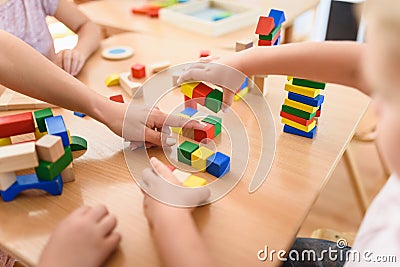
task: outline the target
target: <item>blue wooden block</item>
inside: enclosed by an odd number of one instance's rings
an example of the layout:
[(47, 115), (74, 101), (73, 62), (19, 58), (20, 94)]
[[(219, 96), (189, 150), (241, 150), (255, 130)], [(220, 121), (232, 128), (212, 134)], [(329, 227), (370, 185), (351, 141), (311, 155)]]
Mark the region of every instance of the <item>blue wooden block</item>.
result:
[(244, 88), (248, 87), (248, 83), (249, 81), (248, 77), (246, 77), (244, 83), (241, 85), (240, 90), (244, 89)]
[(313, 139), (316, 133), (317, 127), (316, 125), (310, 132), (305, 132), (295, 128), (288, 125), (284, 125), (283, 131), (287, 133), (288, 133), (304, 137), (308, 138)]
[(218, 152), (213, 156), (208, 159), (207, 160), (207, 169), (206, 167), (207, 172), (218, 178), (219, 178), (226, 174), (230, 169), (230, 157), (222, 153)]
[(79, 112), (74, 112), (74, 115), (80, 117), (84, 117), (87, 115)]
[(271, 9), (269, 14), (268, 17), (272, 17), (274, 19), (275, 27), (277, 27), (282, 24), (282, 23), (286, 21), (285, 15), (283, 11), (278, 10), (274, 9)]
[(182, 111), (180, 113), (188, 116), (191, 117), (198, 112), (197, 110), (189, 107), (187, 108), (186, 108)]
[(280, 44), (281, 37), (280, 35), (273, 45), (274, 46), (276, 46)]
[(17, 176), (17, 181), (10, 187), (5, 191), (0, 191), (0, 194), (4, 202), (8, 202), (14, 200), (17, 195), (23, 191), (28, 190), (34, 189), (41, 190), (45, 191), (52, 195), (61, 195), (63, 187), (62, 179), (60, 174), (54, 180), (50, 181), (40, 181), (36, 175), (37, 174), (29, 174), (27, 175)]
[(291, 101), (292, 100), (306, 104), (314, 107), (318, 107), (321, 106), (324, 101), (324, 97), (325, 96), (321, 95), (316, 96), (318, 97), (312, 98), (298, 94), (291, 92), (289, 92), (288, 97)]
[(49, 117), (45, 119), (45, 122), (48, 134), (59, 136), (62, 138), (63, 146), (66, 147), (70, 145), (68, 134), (63, 118), (60, 114), (59, 116)]

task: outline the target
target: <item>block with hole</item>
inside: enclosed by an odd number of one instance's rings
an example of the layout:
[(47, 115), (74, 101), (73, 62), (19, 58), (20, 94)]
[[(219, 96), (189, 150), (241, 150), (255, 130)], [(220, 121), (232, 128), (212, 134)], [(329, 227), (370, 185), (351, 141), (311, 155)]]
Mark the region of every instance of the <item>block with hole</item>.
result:
[(12, 115), (4, 116), (0, 117), (0, 138), (2, 138), (29, 133), (31, 133), (35, 131), (35, 127), (33, 117), (31, 112), (24, 112), (26, 113), (21, 113)]
[(230, 168), (230, 157), (220, 152), (216, 152), (214, 157), (210, 157), (207, 161), (207, 166), (206, 171), (212, 175), (218, 178), (220, 178), (224, 175), (229, 172)]
[(0, 172), (0, 191), (4, 191), (6, 190), (13, 185), (16, 181), (16, 176), (15, 172)]
[(290, 133), (291, 134), (300, 136), (312, 139), (314, 138), (316, 134), (317, 126), (314, 127), (311, 131), (307, 132), (305, 132), (295, 128), (288, 125), (284, 125), (283, 131), (286, 133)]
[(287, 98), (284, 101), (284, 105), (292, 107), (309, 113), (315, 113), (319, 108), (320, 107), (315, 107), (304, 104), (300, 102), (294, 101)]
[(199, 83), (193, 90), (193, 92), (192, 99), (196, 101), (198, 103), (203, 106), (205, 106), (206, 97), (214, 90), (207, 85), (203, 83)]
[(221, 133), (222, 129), (222, 119), (219, 117), (211, 115), (209, 115), (201, 121), (210, 124), (214, 126), (214, 137), (218, 136)]
[(188, 165), (191, 165), (192, 155), (193, 152), (199, 149), (199, 147), (197, 144), (187, 141), (185, 141), (179, 146), (177, 150), (178, 156), (178, 161), (184, 163)]
[(71, 151), (78, 151), (87, 150), (87, 141), (83, 138), (79, 136), (71, 136), (71, 141), (70, 148), (71, 146)]
[(280, 114), (281, 117), (285, 118), (300, 124), (306, 126), (310, 125), (311, 123), (315, 121), (315, 117), (312, 118), (308, 120), (291, 114), (287, 113), (283, 111), (281, 111)]
[(45, 119), (49, 117), (53, 117), (53, 114), (51, 109), (49, 108), (45, 108), (47, 109), (37, 110), (39, 111), (34, 111), (35, 120), (40, 132), (44, 132), (47, 131), (45, 123)]
[(213, 124), (205, 123), (208, 124), (201, 129), (194, 129), (194, 137), (193, 139), (198, 142), (203, 142), (207, 144), (208, 143), (212, 140), (210, 139), (214, 139), (215, 135), (215, 128)]
[(191, 175), (181, 184), (185, 187), (191, 187), (189, 188), (199, 187), (203, 186), (207, 184), (207, 181), (204, 179), (200, 177), (193, 175)]
[(109, 97), (110, 100), (115, 102), (124, 103), (124, 100), (122, 95), (120, 94), (116, 95), (114, 95)]
[[(142, 85), (142, 83), (131, 80), (131, 76), (132, 77), (130, 72), (124, 72), (119, 74), (120, 84), (120, 85), (129, 96), (131, 97), (135, 96)], [(139, 97), (142, 94), (138, 94)]]
[(306, 126), (296, 122), (283, 117), (282, 118), (282, 123), (290, 126), (291, 127), (298, 129), (304, 132), (309, 132), (313, 129), (314, 129), (316, 125), (316, 121), (315, 120), (308, 125)]
[(36, 174), (40, 180), (48, 180), (48, 181), (52, 180), (71, 164), (73, 160), (71, 149), (70, 147), (66, 147), (64, 150), (64, 155), (60, 157), (57, 161), (53, 162), (49, 162), (40, 160), (38, 165), (35, 169)]
[(326, 83), (309, 80), (305, 79), (297, 78), (293, 78), (292, 84), (295, 85), (300, 86), (307, 87), (311, 88), (324, 90), (326, 86)]
[(210, 93), (208, 94), (205, 100), (205, 106), (210, 110), (216, 113), (218, 113), (221, 109), (222, 106), (223, 92), (217, 89), (215, 89)]
[(39, 164), (35, 146), (35, 142), (26, 142), (23, 143), (5, 146), (0, 147), (0, 168), (1, 172), (9, 172), (27, 169), (35, 167)]
[(311, 88), (295, 85), (292, 84), (292, 79), (285, 84), (285, 90), (291, 92), (309, 97), (313, 98), (317, 97), (320, 93), (321, 92), (320, 89), (317, 89)]
[(322, 106), (321, 105), (324, 101), (324, 97), (323, 95), (319, 95), (314, 98), (309, 97), (298, 94), (291, 92), (289, 92), (288, 95), (288, 99), (295, 101), (300, 102), (304, 104), (316, 107)]
[(213, 160), (214, 154), (214, 152), (206, 147), (202, 146), (201, 146), (191, 154), (191, 163), (192, 167), (199, 171), (205, 172), (207, 167), (207, 159)]
[(133, 78), (140, 79), (145, 77), (146, 75), (145, 66), (141, 64), (135, 63), (137, 64), (132, 65), (131, 68), (131, 74)]
[(58, 116), (49, 117), (45, 118), (45, 123), (48, 134), (59, 136), (62, 138), (63, 146), (66, 147), (70, 145), (70, 143), (68, 133), (62, 116), (60, 115)]
[(197, 82), (188, 82), (190, 83), (185, 83), (181, 84), (181, 92), (186, 96), (191, 99), (193, 96), (193, 92), (195, 87), (196, 87), (201, 83)]
[(268, 35), (271, 33), (275, 26), (274, 19), (270, 17), (260, 16), (259, 20), (258, 21), (255, 33), (259, 35)]
[(63, 146), (61, 137), (53, 135), (46, 135), (36, 142), (36, 149), (39, 160), (50, 162), (55, 162), (64, 155), (64, 148)]
[(117, 73), (113, 73), (108, 76), (107, 77), (105, 81), (105, 83), (107, 87), (119, 85), (120, 84), (119, 79), (119, 74)]
[(270, 17), (274, 19), (274, 22), (275, 26), (282, 26), (280, 25), (286, 21), (286, 20), (284, 11), (273, 9), (271, 9), (269, 13), (268, 17)]
[(293, 115), (304, 119), (309, 120), (316, 116), (316, 113), (309, 113), (292, 107), (284, 105), (282, 105), (282, 111)]

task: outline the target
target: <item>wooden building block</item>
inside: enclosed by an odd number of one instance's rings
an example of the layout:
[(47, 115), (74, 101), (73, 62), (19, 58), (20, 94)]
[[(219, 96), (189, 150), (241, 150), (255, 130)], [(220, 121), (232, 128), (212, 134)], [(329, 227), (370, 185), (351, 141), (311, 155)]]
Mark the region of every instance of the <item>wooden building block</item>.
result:
[(307, 132), (305, 132), (295, 128), (288, 125), (284, 125), (283, 131), (286, 133), (288, 133), (304, 137), (308, 138), (313, 139), (316, 133), (317, 127), (315, 126), (311, 131)]
[(283, 117), (282, 118), (282, 123), (305, 132), (309, 132), (313, 129), (314, 129), (316, 125), (316, 121), (315, 120), (309, 124), (310, 125), (305, 126), (296, 122), (290, 120)]
[(15, 172), (0, 172), (0, 191), (4, 191), (6, 190), (16, 182), (16, 176)]
[(141, 64), (133, 64), (131, 68), (131, 74), (133, 78), (135, 78), (140, 79), (145, 77), (146, 75), (145, 66)]
[(324, 97), (323, 95), (319, 95), (314, 98), (312, 98), (294, 93), (293, 92), (289, 92), (288, 95), (288, 99), (295, 101), (300, 102), (304, 104), (316, 107), (322, 106), (321, 105), (324, 101)]
[(277, 33), (279, 34), (276, 34), (272, 40), (264, 40), (260, 39), (258, 42), (258, 46), (272, 46), (280, 36), (280, 32)]
[(69, 137), (63, 118), (60, 114), (59, 116), (57, 116), (45, 118), (45, 123), (47, 130), (48, 134), (53, 135), (60, 136), (62, 139), (63, 146), (66, 147), (70, 145)]
[(281, 111), (280, 114), (281, 117), (285, 118), (300, 124), (306, 126), (310, 125), (311, 123), (315, 121), (315, 117), (309, 120), (307, 120), (303, 118), (290, 114), (283, 111)]
[(282, 105), (282, 111), (308, 120), (313, 119), (311, 118), (315, 117), (316, 113), (310, 113), (294, 108), (288, 106)]
[(171, 62), (169, 61), (161, 61), (159, 62), (153, 63), (149, 66), (151, 69), (153, 73), (157, 73), (162, 71), (168, 68), (171, 64)]
[(185, 83), (181, 84), (181, 91), (183, 94), (191, 99), (193, 96), (193, 92), (195, 87), (196, 87), (201, 83), (197, 82), (191, 82), (189, 83)]
[(110, 100), (115, 102), (124, 103), (124, 100), (122, 95), (120, 94), (118, 95), (110, 96), (109, 98)]
[(34, 112), (35, 119), (40, 132), (45, 132), (47, 131), (46, 127), (45, 122), (44, 120), (49, 117), (52, 117), (53, 115), (52, 111), (50, 108), (46, 108), (46, 109), (39, 110)]
[(201, 50), (200, 53), (200, 58), (205, 57), (211, 56), (210, 55), (210, 51), (208, 50)]
[(274, 9), (271, 9), (269, 13), (268, 17), (270, 17), (274, 19), (274, 22), (275, 26), (279, 26), (284, 22), (286, 21), (285, 15), (283, 11)]
[(61, 176), (63, 183), (66, 183), (75, 181), (75, 179), (73, 167), (72, 163), (66, 167), (61, 173)]
[(119, 74), (117, 73), (113, 73), (111, 74), (106, 78), (105, 83), (107, 87), (119, 85), (120, 84), (119, 79)]
[(207, 184), (206, 180), (200, 177), (194, 175), (190, 175), (183, 183), (182, 185), (185, 187), (190, 187), (190, 188), (203, 186)]
[(24, 143), (17, 144), (6, 146), (0, 147), (0, 168), (1, 172), (8, 172), (27, 169), (32, 168), (38, 166), (38, 159), (36, 151), (34, 142), (26, 142)]
[(64, 148), (63, 146), (61, 137), (53, 135), (46, 135), (36, 142), (36, 149), (39, 160), (50, 162), (54, 162), (58, 160), (63, 154), (64, 156)]
[(190, 108), (185, 108), (184, 110), (179, 113), (181, 114), (186, 115), (190, 117), (191, 117), (197, 113), (198, 111), (196, 109)]
[(24, 112), (26, 113), (22, 113), (0, 117), (0, 138), (10, 137), (12, 136), (24, 134), (34, 132), (35, 128), (32, 113), (30, 112)]
[(72, 113), (76, 116), (83, 118), (83, 117), (88, 116), (86, 114), (74, 111), (76, 112)]
[(246, 40), (241, 40), (236, 42), (235, 52), (236, 50), (236, 52), (240, 52), (240, 51), (248, 49), (252, 47), (253, 47), (253, 40), (248, 39)]
[(11, 138), (9, 137), (3, 137), (5, 138), (0, 138), (0, 146), (2, 146), (11, 145), (12, 143)]
[(34, 134), (36, 139), (37, 140), (38, 140), (44, 136), (48, 134), (47, 131), (43, 132), (40, 132), (39, 128), (37, 127), (36, 126)]
[(248, 87), (245, 88), (236, 93), (234, 97), (234, 101), (238, 101), (244, 98), (246, 94), (247, 94), (249, 89), (248, 88)]
[(262, 40), (268, 40), (272, 41), (273, 39), (277, 39), (275, 38), (278, 33), (280, 34), (281, 32), (281, 26), (277, 26), (279, 27), (275, 27), (269, 35), (259, 35), (259, 39)]
[(76, 151), (87, 150), (87, 142), (84, 138), (77, 136), (71, 136), (71, 145), (70, 143), (71, 149), (72, 151)]
[(35, 168), (36, 173), (40, 180), (48, 180), (48, 181), (52, 180), (58, 176), (72, 161), (73, 160), (72, 155), (71, 149), (69, 146), (64, 149), (64, 155), (55, 162), (49, 162), (40, 160), (39, 162), (39, 166)]
[(274, 28), (275, 26), (274, 19), (269, 17), (260, 16), (256, 29), (255, 33), (261, 35), (269, 35)]
[(286, 98), (284, 102), (284, 105), (292, 107), (297, 109), (302, 110), (309, 113), (315, 113), (318, 109), (318, 107), (315, 107), (311, 106), (295, 101), (291, 100), (287, 98)]
[(218, 136), (221, 133), (222, 129), (222, 119), (218, 117), (210, 115), (208, 116), (201, 121), (214, 125), (214, 137)]
[(207, 143), (211, 140), (209, 139), (214, 139), (215, 135), (215, 129), (214, 125), (206, 123), (207, 125), (200, 130), (198, 129), (194, 129), (194, 140), (198, 141), (196, 142), (202, 142)]
[(253, 76), (253, 81), (254, 83), (263, 94), (264, 91), (264, 84), (266, 76), (264, 75), (262, 76), (257, 75)]
[(230, 169), (230, 157), (220, 152), (216, 152), (214, 157), (209, 158), (207, 161), (207, 169), (206, 167), (207, 172), (218, 178), (219, 178), (226, 174)]
[(191, 163), (192, 167), (200, 171), (205, 172), (207, 165), (207, 159), (208, 159), (212, 160), (214, 153), (213, 151), (203, 146), (201, 147), (200, 147), (191, 154)]
[(185, 172), (178, 169), (176, 169), (172, 171), (173, 174), (180, 183), (183, 183), (191, 174), (192, 173)]
[(210, 110), (216, 113), (218, 113), (221, 109), (223, 96), (223, 92), (217, 89), (214, 89), (212, 92), (207, 95), (205, 102), (205, 106)]
[(324, 90), (326, 85), (326, 83), (313, 81), (312, 80), (308, 80), (299, 78), (293, 78), (293, 80), (292, 84), (295, 85), (312, 88)]
[(313, 89), (311, 88), (294, 85), (293, 86), (292, 81), (288, 81), (285, 85), (285, 90), (291, 92), (302, 95), (312, 98), (314, 98), (320, 94), (320, 89)]
[[(143, 84), (139, 82), (135, 82), (131, 80), (131, 73), (127, 72), (123, 72), (125, 73), (120, 73), (119, 78), (120, 76), (120, 86), (125, 90), (127, 94), (131, 97), (135, 96), (142, 85)], [(140, 94), (136, 95), (138, 96), (142, 95)]]
[(205, 105), (205, 101), (207, 96), (214, 90), (207, 85), (203, 83), (199, 83), (193, 90), (193, 92), (192, 99), (203, 106)]
[(321, 107), (320, 107), (316, 113), (315, 117), (319, 118), (321, 115), (322, 110)]
[(179, 146), (177, 150), (178, 156), (178, 161), (179, 161), (188, 165), (191, 165), (192, 155), (193, 152), (199, 149), (199, 147), (198, 145), (188, 141), (185, 141)]

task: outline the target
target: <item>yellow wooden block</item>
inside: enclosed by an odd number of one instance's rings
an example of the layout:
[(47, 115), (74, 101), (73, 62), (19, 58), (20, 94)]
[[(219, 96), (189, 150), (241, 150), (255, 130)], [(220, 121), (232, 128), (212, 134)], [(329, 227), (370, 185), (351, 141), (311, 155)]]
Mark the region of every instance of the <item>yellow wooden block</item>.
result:
[[(182, 135), (183, 131), (182, 133), (182, 128), (180, 127), (171, 127), (171, 131), (178, 134)], [(190, 118), (190, 116), (187, 116), (189, 115), (179, 113), (179, 114), (176, 115), (187, 118)]]
[(206, 180), (200, 177), (194, 175), (190, 175), (183, 183), (182, 185), (186, 187), (198, 187), (206, 185)]
[(236, 94), (235, 93), (234, 100), (235, 101), (237, 101), (243, 98), (248, 92), (248, 87), (245, 87), (245, 88), (241, 90)]
[(46, 132), (40, 132), (37, 126), (35, 129), (35, 130), (34, 134), (37, 141), (38, 140), (49, 133)]
[(6, 137), (4, 138), (0, 138), (0, 146), (2, 146), (11, 145), (12, 143), (11, 139), (10, 137)]
[(72, 140), (71, 135), (69, 130), (67, 130), (68, 137), (70, 145), (72, 142)]
[(293, 76), (287, 76), (287, 81), (289, 81), (293, 80)]
[(309, 113), (313, 113), (317, 111), (319, 108), (320, 107), (315, 107), (311, 106), (295, 101), (291, 100), (287, 98), (286, 98), (284, 102), (284, 105), (292, 107)]
[(320, 89), (316, 89), (305, 87), (294, 85), (292, 85), (292, 81), (293, 80), (289, 81), (285, 84), (285, 90), (291, 92), (309, 97), (314, 98), (319, 95), (321, 91)]
[(196, 169), (200, 171), (205, 172), (207, 165), (207, 159), (215, 153), (211, 150), (205, 147), (201, 147), (195, 151), (191, 154), (191, 166)]
[(316, 121), (314, 121), (307, 126), (305, 126), (296, 122), (290, 120), (285, 118), (282, 118), (282, 123), (283, 123), (290, 126), (305, 132), (310, 132), (316, 125)]
[(117, 73), (112, 73), (114, 74), (110, 74), (106, 79), (105, 82), (106, 86), (113, 86), (118, 85), (120, 84), (119, 79), (119, 74)]
[(200, 83), (198, 82), (193, 82), (189, 83), (185, 83), (181, 85), (181, 92), (185, 95), (190, 98), (192, 98), (193, 94), (193, 91), (195, 87)]

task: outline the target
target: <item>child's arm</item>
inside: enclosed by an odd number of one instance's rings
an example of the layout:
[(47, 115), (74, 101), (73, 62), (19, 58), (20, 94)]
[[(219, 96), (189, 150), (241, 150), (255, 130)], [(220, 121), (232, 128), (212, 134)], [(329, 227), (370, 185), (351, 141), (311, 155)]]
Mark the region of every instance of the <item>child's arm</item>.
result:
[[(191, 214), (194, 209), (188, 208), (182, 208), (170, 206), (157, 201), (153, 197), (159, 194), (155, 191), (163, 191), (160, 194), (170, 193), (163, 182), (167, 183), (163, 178), (173, 183), (177, 184), (178, 182), (169, 169), (155, 157), (150, 160), (155, 172), (162, 177), (156, 175), (153, 171), (144, 171), (143, 178), (144, 182), (148, 185), (146, 191), (155, 193), (152, 197), (145, 194), (144, 203), (144, 207), (145, 213), (151, 227), (156, 244), (164, 266), (169, 267), (185, 267), (189, 266), (196, 267), (210, 267), (215, 265), (199, 233)], [(210, 195), (209, 190), (205, 188), (201, 188), (197, 191), (191, 193), (191, 195), (181, 196), (189, 202), (199, 204), (205, 201)]]
[(57, 55), (55, 63), (74, 76), (78, 74), (86, 61), (90, 56), (99, 46), (101, 38), (101, 32), (99, 27), (80, 11), (74, 3), (66, 0), (59, 0), (59, 2), (54, 16), (74, 32), (78, 35), (78, 45), (72, 50), (62, 50)]

